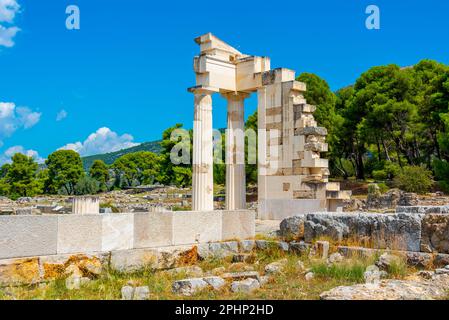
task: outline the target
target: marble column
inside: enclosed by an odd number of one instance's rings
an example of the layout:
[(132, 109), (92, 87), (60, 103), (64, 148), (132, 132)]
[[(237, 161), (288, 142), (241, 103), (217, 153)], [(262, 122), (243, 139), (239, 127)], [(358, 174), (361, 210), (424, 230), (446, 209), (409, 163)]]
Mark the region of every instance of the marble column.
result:
[(99, 204), (99, 197), (91, 196), (82, 196), (78, 197), (74, 197), (72, 200), (72, 213), (75, 214), (98, 214), (100, 213)]
[(249, 95), (245, 93), (238, 92), (234, 93), (222, 94), (227, 100), (228, 104), (227, 117), (226, 144), (226, 209), (231, 210), (246, 209), (246, 188), (245, 165), (245, 150), (244, 117), (244, 101)]
[(199, 89), (191, 90), (194, 94), (194, 116), (193, 139), (193, 155), (192, 178), (192, 210), (197, 211), (209, 211), (214, 209), (213, 204), (213, 152), (212, 129), (212, 92), (204, 89)]

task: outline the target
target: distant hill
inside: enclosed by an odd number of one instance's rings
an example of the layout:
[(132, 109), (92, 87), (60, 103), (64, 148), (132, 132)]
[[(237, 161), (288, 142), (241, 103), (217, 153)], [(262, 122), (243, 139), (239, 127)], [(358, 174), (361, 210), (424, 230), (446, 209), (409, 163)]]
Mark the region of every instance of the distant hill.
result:
[(145, 142), (138, 145), (130, 148), (124, 149), (114, 152), (89, 156), (85, 157), (82, 157), (83, 165), (86, 171), (89, 170), (95, 160), (100, 160), (104, 161), (108, 165), (112, 164), (116, 159), (126, 154), (141, 151), (150, 151), (156, 153), (160, 153), (161, 149), (160, 142), (162, 141), (158, 140), (160, 141)]

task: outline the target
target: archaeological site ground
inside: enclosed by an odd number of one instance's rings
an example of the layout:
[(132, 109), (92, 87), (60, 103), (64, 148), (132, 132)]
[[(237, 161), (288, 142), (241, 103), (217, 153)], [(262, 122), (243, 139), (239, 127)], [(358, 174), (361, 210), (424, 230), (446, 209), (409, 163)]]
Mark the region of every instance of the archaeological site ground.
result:
[[(164, 312), (171, 316), (241, 316), (278, 317), (286, 311), (275, 302), (325, 301), (396, 300), (449, 300), (449, 72), (446, 35), (437, 20), (448, 5), (431, 1), (435, 8), (421, 18), (428, 22), (426, 31), (409, 30), (400, 22), (391, 22), (398, 9), (385, 3), (318, 6), (297, 1), (297, 17), (286, 6), (276, 18), (277, 8), (269, 18), (247, 4), (230, 10), (213, 6), (216, 17), (184, 5), (172, 10), (162, 3), (158, 9), (141, 4), (121, 27), (108, 28), (97, 5), (80, 0), (63, 8), (61, 25), (57, 27), (56, 8), (48, 6), (50, 20), (38, 23), (29, 17), (43, 8), (26, 0), (0, 0), (0, 76), (0, 118), (0, 300), (114, 300), (123, 303), (172, 303)], [(51, 29), (49, 36), (78, 52), (66, 62), (62, 56), (73, 51), (41, 49), (30, 33)], [(419, 49), (410, 45), (410, 32), (426, 43)], [(144, 9), (162, 12), (151, 21), (144, 19)], [(112, 5), (108, 10), (112, 17), (127, 13)], [(30, 59), (28, 67), (20, 67), (16, 55)], [(421, 7), (410, 3), (409, 15), (421, 13)], [(168, 11), (172, 12), (172, 27), (168, 27)], [(220, 300), (215, 310), (208, 302)], [(56, 118), (48, 119), (47, 114), (55, 111)], [(84, 132), (88, 138), (76, 142)], [(17, 80), (13, 68), (22, 74)], [(336, 23), (337, 11), (343, 19)], [(25, 89), (15, 89), (23, 81)]]

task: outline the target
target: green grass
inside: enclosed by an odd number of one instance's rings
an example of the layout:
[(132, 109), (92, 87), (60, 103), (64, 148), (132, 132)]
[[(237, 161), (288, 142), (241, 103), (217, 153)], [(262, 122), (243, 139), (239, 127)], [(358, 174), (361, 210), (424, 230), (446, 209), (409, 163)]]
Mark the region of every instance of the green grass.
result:
[(388, 268), (387, 273), (388, 271), (389, 275), (395, 278), (402, 278), (404, 277), (411, 272), (412, 269), (408, 267), (408, 266), (404, 258), (401, 258), (396, 261), (392, 261)]
[[(65, 286), (65, 280), (61, 279), (44, 284), (0, 289), (0, 299), (6, 299), (73, 300), (113, 300), (121, 298), (121, 287), (132, 281), (134, 285), (149, 286), (151, 294), (150, 298), (155, 300), (178, 299), (222, 299), (226, 300), (253, 299), (278, 299), (289, 300), (318, 299), (321, 293), (337, 286), (357, 284), (363, 282), (363, 273), (368, 265), (372, 264), (372, 259), (348, 259), (336, 265), (328, 266), (323, 260), (310, 259), (306, 256), (299, 256), (283, 252), (273, 245), (268, 250), (254, 252), (255, 263), (250, 265), (242, 263), (231, 263), (231, 258), (220, 259), (214, 258), (201, 261), (197, 264), (205, 273), (222, 266), (228, 271), (242, 271), (251, 268), (263, 275), (265, 266), (269, 263), (282, 259), (287, 259), (287, 263), (282, 272), (277, 274), (262, 288), (250, 294), (234, 293), (230, 292), (229, 286), (219, 291), (206, 289), (190, 297), (186, 297), (173, 294), (171, 288), (173, 281), (188, 278), (186, 274), (171, 274), (167, 272), (144, 269), (131, 273), (125, 273), (112, 270), (105, 272), (98, 278), (84, 285), (78, 290), (68, 290)], [(305, 281), (303, 270), (298, 269), (298, 261), (302, 261), (306, 268), (310, 268), (316, 275), (311, 281)], [(391, 270), (394, 275), (401, 276), (408, 271), (399, 265)]]
[(329, 278), (339, 280), (346, 280), (357, 283), (361, 283), (364, 282), (364, 273), (367, 266), (371, 264), (367, 261), (350, 259), (340, 263), (336, 264), (329, 265), (325, 262), (320, 261), (320, 262), (313, 263), (311, 268), (315, 276), (324, 278), (329, 279)]

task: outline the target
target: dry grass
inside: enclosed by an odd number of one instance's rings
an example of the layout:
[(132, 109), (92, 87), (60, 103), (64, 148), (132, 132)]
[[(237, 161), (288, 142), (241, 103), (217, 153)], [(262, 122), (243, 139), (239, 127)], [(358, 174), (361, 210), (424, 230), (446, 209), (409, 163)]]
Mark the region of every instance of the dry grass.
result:
[[(66, 290), (64, 278), (44, 284), (19, 287), (13, 287), (0, 289), (0, 299), (81, 300), (121, 299), (121, 287), (132, 281), (137, 285), (149, 286), (151, 294), (151, 299), (159, 300), (172, 299), (277, 299), (290, 300), (317, 299), (322, 292), (341, 285), (349, 285), (363, 282), (363, 273), (367, 265), (374, 263), (372, 258), (358, 259), (352, 258), (336, 265), (327, 265), (325, 261), (312, 259), (305, 256), (299, 256), (286, 253), (271, 245), (268, 250), (255, 252), (255, 264), (231, 263), (231, 258), (221, 259), (209, 259), (196, 263), (206, 272), (218, 267), (225, 267), (227, 271), (235, 271), (244, 270), (250, 267), (262, 274), (267, 264), (285, 257), (288, 261), (282, 272), (273, 276), (269, 282), (262, 288), (250, 294), (233, 293), (229, 291), (229, 286), (222, 290), (218, 291), (206, 289), (190, 297), (176, 295), (171, 292), (171, 286), (174, 280), (188, 278), (187, 274), (179, 274), (173, 275), (163, 271), (143, 270), (132, 273), (123, 273), (111, 270), (105, 273), (99, 278), (84, 285), (78, 290)], [(299, 259), (303, 262), (306, 268), (310, 268), (315, 274), (315, 278), (310, 281), (305, 281), (303, 272), (297, 268)], [(400, 278), (408, 272), (399, 265), (391, 271)]]

